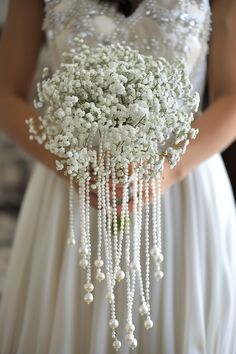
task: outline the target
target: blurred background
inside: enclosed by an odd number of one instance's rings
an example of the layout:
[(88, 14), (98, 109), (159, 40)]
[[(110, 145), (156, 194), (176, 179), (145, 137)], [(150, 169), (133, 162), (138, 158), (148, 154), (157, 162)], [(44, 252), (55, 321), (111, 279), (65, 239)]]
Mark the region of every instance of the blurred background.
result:
[[(6, 272), (9, 262), (12, 244), (14, 239), (14, 234), (16, 223), (22, 200), (30, 175), (34, 165), (34, 161), (29, 156), (16, 146), (0, 131), (0, 299), (3, 288)], [(223, 157), (231, 180), (235, 196), (236, 196), (236, 142), (223, 153)], [(0, 0), (0, 36), (3, 28), (7, 10), (7, 4), (8, 0)], [(46, 60), (47, 56), (45, 48), (41, 55), (37, 72), (35, 78), (36, 82), (38, 75), (41, 71), (42, 66), (46, 65)], [(204, 101), (207, 107), (207, 89)], [(32, 98), (35, 93), (32, 91)]]
[[(22, 201), (27, 184), (34, 166), (34, 161), (29, 155), (12, 143), (4, 133), (0, 131), (0, 300), (2, 293), (6, 272), (10, 257), (17, 219)], [(42, 67), (47, 65), (45, 58), (47, 57), (45, 47), (40, 56), (37, 70), (32, 87), (35, 87), (41, 73)], [(8, 0), (0, 0), (0, 37), (3, 29), (7, 13)], [(37, 94), (32, 91), (32, 98)]]

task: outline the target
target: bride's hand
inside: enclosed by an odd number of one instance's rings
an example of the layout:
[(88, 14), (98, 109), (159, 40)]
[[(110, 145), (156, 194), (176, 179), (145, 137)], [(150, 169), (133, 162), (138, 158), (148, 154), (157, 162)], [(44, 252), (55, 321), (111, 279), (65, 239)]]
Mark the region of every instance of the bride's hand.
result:
[[(98, 209), (98, 193), (97, 189), (91, 189), (90, 194), (90, 201), (93, 208)], [(117, 183), (116, 186), (116, 196), (117, 200), (122, 200), (123, 194), (123, 184), (121, 183)], [(128, 205), (130, 213), (131, 212), (133, 208), (133, 201), (134, 200), (130, 199)], [(117, 205), (117, 215), (120, 215), (121, 213), (122, 205)], [(96, 181), (93, 176), (90, 181), (90, 184), (92, 184), (96, 183)], [(130, 164), (129, 169), (129, 176), (132, 175), (132, 169)], [(112, 184), (111, 177), (109, 181), (110, 190), (111, 192)]]
[[(166, 162), (162, 176), (162, 185), (161, 190), (162, 194), (175, 183), (179, 181), (180, 179), (179, 180), (178, 166), (173, 169), (170, 169), (168, 164)], [(97, 189), (93, 190), (91, 190), (90, 195), (90, 199), (92, 207), (98, 209), (98, 200)], [(123, 193), (123, 185), (120, 183), (116, 185), (116, 195), (117, 199), (122, 199)], [(130, 213), (133, 209), (133, 200), (131, 199), (128, 204)], [(117, 209), (117, 214), (120, 215), (122, 206), (118, 204)], [(152, 202), (152, 193), (149, 193), (149, 199), (150, 205)], [(144, 189), (142, 198), (143, 200), (143, 205), (145, 205)], [(95, 182), (96, 182), (92, 177), (91, 182), (91, 184)], [(130, 169), (130, 174), (131, 176), (132, 172)], [(111, 179), (110, 181), (110, 189), (111, 187)], [(151, 189), (151, 184), (150, 187)]]

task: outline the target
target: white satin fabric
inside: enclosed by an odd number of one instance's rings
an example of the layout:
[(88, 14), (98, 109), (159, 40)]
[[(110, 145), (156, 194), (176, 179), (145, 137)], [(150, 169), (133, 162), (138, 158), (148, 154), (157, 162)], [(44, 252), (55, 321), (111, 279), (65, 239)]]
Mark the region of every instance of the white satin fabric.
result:
[[(165, 278), (160, 282), (151, 281), (151, 303), (154, 326), (151, 331), (146, 331), (138, 314), (139, 298), (135, 298), (134, 310), (138, 347), (133, 354), (236, 354), (236, 218), (232, 192), (226, 172), (220, 156), (216, 155), (196, 168), (183, 182), (177, 184), (167, 191), (162, 199), (163, 223), (163, 252), (165, 256), (164, 267)], [(78, 254), (76, 249), (65, 247), (69, 231), (68, 220), (68, 183), (42, 165), (37, 163), (26, 192), (18, 221), (8, 274), (0, 310), (0, 354), (113, 354), (110, 330), (108, 326), (109, 312), (104, 285), (95, 283), (95, 299), (92, 305), (85, 304), (83, 298), (84, 273), (78, 265)], [(117, 298), (120, 328), (124, 328), (126, 320), (126, 309), (123, 305), (125, 297), (124, 285), (121, 285)], [(96, 249), (97, 215), (95, 210), (91, 208), (92, 230), (92, 252)], [(75, 229), (79, 228), (79, 216), (78, 196), (74, 194), (75, 214)], [(204, 66), (195, 78), (196, 87), (204, 87)], [(128, 349), (124, 342), (120, 354), (128, 354)], [(62, 44), (53, 55), (62, 51)], [(124, 341), (124, 329), (119, 335)]]

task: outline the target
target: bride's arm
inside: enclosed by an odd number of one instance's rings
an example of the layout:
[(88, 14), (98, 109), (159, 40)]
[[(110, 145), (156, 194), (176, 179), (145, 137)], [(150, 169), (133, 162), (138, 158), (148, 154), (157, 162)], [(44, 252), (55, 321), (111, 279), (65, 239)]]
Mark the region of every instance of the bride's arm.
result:
[(43, 17), (43, 0), (10, 0), (8, 15), (0, 43), (0, 129), (4, 131), (14, 142), (35, 158), (50, 168), (55, 172), (55, 160), (52, 154), (44, 149), (45, 148), (34, 141), (29, 140), (28, 128), (25, 123), (25, 119), (31, 117), (37, 117), (38, 115), (28, 102), (28, 96), (39, 53), (43, 40), (43, 34), (41, 28)]
[(222, 151), (233, 142), (236, 136), (236, 41), (235, 37), (236, 31), (236, 0), (230, 0), (223, 1), (219, 0), (214, 0), (212, 6), (212, 20), (213, 29), (210, 42), (209, 65), (209, 78), (210, 106), (194, 124), (195, 127), (199, 128), (199, 133), (196, 140), (190, 142), (187, 151), (182, 157), (178, 165), (172, 171), (167, 168), (165, 172), (165, 178), (163, 182), (163, 189), (167, 188), (176, 182), (181, 180), (192, 170), (199, 164), (210, 157), (214, 154)]

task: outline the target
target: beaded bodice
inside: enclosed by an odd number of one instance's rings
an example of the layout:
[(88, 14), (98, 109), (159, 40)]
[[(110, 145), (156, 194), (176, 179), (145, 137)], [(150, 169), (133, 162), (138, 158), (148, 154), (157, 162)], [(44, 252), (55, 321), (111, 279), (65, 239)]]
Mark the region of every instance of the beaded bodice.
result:
[(142, 53), (151, 54), (155, 57), (160, 56), (170, 59), (175, 56), (181, 57), (186, 61), (192, 82), (195, 88), (201, 93), (203, 89), (205, 74), (205, 66), (210, 28), (210, 9), (209, 0), (143, 0), (129, 17), (117, 12), (115, 5), (101, 2), (97, 0), (45, 0), (45, 15), (43, 28), (46, 32), (51, 50), (53, 63), (57, 66), (60, 60), (61, 53), (66, 49), (74, 35), (79, 33), (89, 45), (93, 45), (99, 42), (104, 43), (122, 42), (124, 41), (132, 47), (139, 49)]

